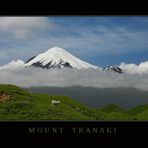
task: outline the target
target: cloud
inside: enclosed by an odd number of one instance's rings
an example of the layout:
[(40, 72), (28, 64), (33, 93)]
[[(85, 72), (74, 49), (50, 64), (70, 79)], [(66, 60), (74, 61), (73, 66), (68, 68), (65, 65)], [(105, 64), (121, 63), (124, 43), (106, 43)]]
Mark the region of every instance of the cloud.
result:
[[(32, 44), (35, 48), (36, 45), (41, 48), (46, 50), (47, 49), (52, 47), (53, 46), (59, 46), (66, 49), (71, 50), (71, 52), (79, 56), (83, 56), (84, 57), (96, 55), (98, 54), (99, 56), (104, 55), (110, 55), (114, 54), (117, 55), (121, 55), (125, 53), (128, 53), (137, 51), (142, 50), (148, 46), (147, 41), (148, 36), (148, 32), (146, 31), (134, 30), (129, 29), (128, 27), (118, 26), (114, 28), (110, 28), (107, 26), (99, 27), (101, 26), (95, 27), (85, 27), (81, 26), (73, 27), (61, 26), (61, 28), (53, 31), (55, 31), (57, 35), (55, 37), (54, 35), (49, 33), (47, 37), (45, 38), (40, 38)], [(77, 34), (76, 36), (72, 34)], [(37, 44), (40, 43), (40, 45)]]
[(120, 66), (124, 71), (125, 72), (129, 74), (140, 74), (138, 75), (148, 74), (148, 61), (144, 62), (143, 62), (138, 65), (134, 64), (129, 64), (121, 63)]
[(131, 87), (144, 90), (148, 90), (148, 74), (139, 75), (139, 74), (132, 75), (128, 74), (119, 74), (108, 72), (101, 72), (98, 70), (87, 69), (87, 70), (66, 69), (59, 69), (61, 70), (56, 69), (52, 69), (30, 68), (27, 68), (23, 69), (14, 69), (16, 70), (8, 69), (1, 69), (0, 72), (0, 83), (6, 83), (13, 84), (24, 87), (39, 86), (61, 87), (72, 86), (78, 86), (76, 85), (102, 88), (106, 88), (127, 87)]
[(14, 70), (18, 69), (23, 68), (24, 62), (25, 61), (19, 60), (15, 60), (17, 61), (13, 61), (7, 64), (0, 67), (0, 70), (9, 69), (10, 70)]
[(48, 19), (45, 17), (0, 17), (0, 32), (4, 35), (2, 36), (8, 35), (6, 36), (11, 36), (12, 38), (21, 39), (26, 39), (24, 38), (35, 36), (36, 33), (41, 31), (45, 31), (46, 30), (51, 28), (49, 27), (52, 27), (51, 23), (49, 23)]
[[(148, 36), (147, 22), (147, 18), (131, 17), (128, 18), (129, 23), (125, 23), (127, 19), (121, 18), (120, 17), (115, 18), (105, 17), (87, 17), (69, 17), (59, 17), (64, 20), (62, 24), (58, 17), (0, 17), (0, 54), (1, 64), (16, 59), (23, 59), (24, 61), (33, 56), (45, 51), (54, 46), (58, 46), (64, 48), (73, 54), (85, 60), (89, 59), (94, 57), (98, 63), (95, 64), (99, 65), (103, 65), (103, 61), (99, 60), (99, 56), (109, 56), (111, 55), (110, 59), (116, 60), (112, 55), (119, 56), (126, 55), (137, 52), (145, 53), (148, 46), (147, 40)], [(122, 19), (123, 23), (118, 24), (114, 19), (118, 19)], [(134, 30), (132, 26), (136, 26)], [(98, 56), (98, 58), (95, 57)]]

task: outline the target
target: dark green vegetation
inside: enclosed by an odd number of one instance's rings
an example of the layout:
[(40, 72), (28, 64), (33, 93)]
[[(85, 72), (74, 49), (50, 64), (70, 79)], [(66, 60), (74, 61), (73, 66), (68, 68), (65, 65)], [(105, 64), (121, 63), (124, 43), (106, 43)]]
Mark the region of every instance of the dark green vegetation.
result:
[[(7, 85), (1, 84), (0, 87), (0, 120), (147, 120), (148, 118), (148, 105), (143, 105), (133, 108), (129, 110), (125, 110), (116, 105), (109, 105), (99, 109), (95, 108), (89, 107), (77, 101), (65, 96), (60, 96), (36, 93), (36, 94), (30, 92), (26, 90), (24, 90), (16, 86), (11, 85)], [(57, 100), (62, 101), (57, 105), (52, 106), (51, 101), (53, 100)]]
[(116, 104), (122, 107), (127, 109), (132, 108), (136, 106), (138, 106), (142, 104), (148, 104), (148, 91), (139, 90), (134, 88), (99, 88), (89, 87), (77, 86), (74, 86), (70, 87), (32, 87), (28, 89), (33, 91), (32, 92), (42, 93), (46, 93), (50, 95), (61, 95), (68, 96), (71, 98), (73, 98), (79, 102), (86, 104), (89, 106), (93, 107), (98, 108), (105, 106), (109, 104)]

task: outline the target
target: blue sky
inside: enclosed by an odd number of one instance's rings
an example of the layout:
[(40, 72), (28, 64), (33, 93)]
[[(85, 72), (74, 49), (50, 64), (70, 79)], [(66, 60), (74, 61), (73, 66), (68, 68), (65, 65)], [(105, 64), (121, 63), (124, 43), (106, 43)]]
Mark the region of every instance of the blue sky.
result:
[(40, 53), (45, 51), (54, 46), (58, 46), (65, 49), (73, 54), (78, 57), (90, 63), (101, 66), (115, 65), (119, 65), (121, 62), (138, 64), (145, 61), (148, 61), (148, 17), (146, 16), (109, 16), (61, 16), (57, 17), (52, 16), (48, 17), (0, 17), (0, 65), (5, 64), (13, 60), (21, 59), (25, 61), (29, 58)]

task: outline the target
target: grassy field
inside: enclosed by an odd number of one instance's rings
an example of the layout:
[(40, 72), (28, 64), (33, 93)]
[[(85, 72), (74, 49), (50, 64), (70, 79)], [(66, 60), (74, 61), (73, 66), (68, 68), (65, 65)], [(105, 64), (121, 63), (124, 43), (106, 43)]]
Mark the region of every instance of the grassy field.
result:
[[(148, 118), (148, 105), (144, 105), (138, 106), (129, 110), (126, 110), (114, 104), (103, 107), (98, 109), (92, 108), (75, 100), (65, 96), (61, 96), (51, 95), (46, 94), (32, 93), (26, 90), (24, 90), (16, 86), (12, 85), (7, 85), (1, 84), (0, 87), (0, 120), (147, 120)], [(61, 101), (58, 105), (52, 106), (51, 101), (53, 100), (57, 100)]]

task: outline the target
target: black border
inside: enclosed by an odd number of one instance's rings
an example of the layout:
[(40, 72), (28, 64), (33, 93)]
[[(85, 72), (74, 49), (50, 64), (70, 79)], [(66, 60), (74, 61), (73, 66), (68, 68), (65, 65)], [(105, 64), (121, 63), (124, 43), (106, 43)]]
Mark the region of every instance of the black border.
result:
[[(51, 144), (55, 145), (59, 144), (60, 145), (63, 143), (69, 143), (69, 141), (72, 145), (76, 144), (77, 146), (79, 141), (85, 144), (90, 143), (94, 144), (97, 143), (98, 145), (102, 144), (104, 145), (109, 144), (109, 145), (113, 143), (117, 144), (121, 142), (119, 146), (130, 143), (136, 144), (137, 142), (142, 144), (147, 143), (148, 123), (148, 121), (142, 121), (144, 122), (138, 121), (86, 121), (1, 121), (0, 124), (0, 134), (1, 142), (7, 144), (9, 144), (8, 140), (9, 141), (13, 139), (13, 143), (23, 142), (24, 144), (28, 142), (31, 142), (35, 144), (41, 143), (39, 144), (49, 144), (51, 147)], [(72, 127), (85, 129), (87, 128), (91, 129), (97, 127), (98, 129), (103, 128), (103, 129), (110, 128), (116, 128), (116, 132), (113, 132), (108, 134), (107, 132), (103, 133), (84, 133), (78, 133), (80, 132), (73, 133), (71, 129), (74, 128)], [(64, 128), (63, 132), (61, 133), (53, 133), (37, 132), (36, 128), (37, 129), (52, 128), (62, 128), (60, 127)], [(34, 133), (29, 132), (29, 128), (35, 129)]]
[(3, 2), (2, 6), (0, 10), (0, 15), (18, 16), (19, 15), (27, 16), (34, 15), (32, 16), (39, 15), (37, 16), (42, 15), (148, 15), (147, 3), (136, 1), (133, 2), (135, 3), (128, 1), (96, 1), (70, 1), (45, 1), (37, 1), (30, 3), (25, 2), (21, 1), (21, 2), (14, 3), (14, 1), (8, 3), (4, 1)]
[[(13, 141), (14, 144), (22, 142), (22, 146), (23, 145), (28, 142), (35, 144), (48, 144), (48, 146), (54, 145), (71, 142), (70, 147), (74, 145), (79, 146), (78, 141), (84, 144), (90, 143), (91, 144), (98, 144), (95, 146), (99, 147), (101, 143), (104, 145), (108, 144), (109, 145), (113, 143), (118, 144), (120, 141), (119, 147), (129, 142), (135, 144), (136, 142), (143, 144), (148, 142), (144, 139), (147, 139), (148, 129), (148, 121), (0, 121), (0, 138), (1, 143), (7, 144), (9, 145)], [(48, 4), (43, 7), (39, 4), (38, 8), (35, 3), (33, 6), (28, 4), (27, 7), (21, 7), (24, 5), (14, 7), (13, 4), (10, 8), (6, 6), (1, 8), (0, 16), (68, 16), (66, 15), (75, 16), (116, 16), (148, 16), (148, 10), (146, 4), (143, 9), (139, 3), (137, 6), (129, 6), (129, 4), (125, 4), (121, 3), (120, 6), (113, 6), (106, 2), (106, 4), (103, 8), (102, 4), (97, 4), (94, 6), (90, 6), (75, 4), (78, 6), (73, 5), (73, 9), (66, 4), (65, 6), (61, 5), (62, 7), (57, 6), (53, 6), (53, 4)], [(117, 134), (104, 134), (100, 135), (96, 134), (74, 134), (69, 130), (73, 127), (87, 127), (92, 128), (97, 126), (99, 128), (113, 127), (117, 128)], [(63, 134), (44, 134), (46, 133), (40, 134), (37, 133), (33, 134), (28, 134), (28, 128), (33, 127), (37, 128), (38, 127), (62, 127), (67, 131)], [(57, 0), (56, 3), (60, 4)], [(121, 7), (122, 4), (122, 9)]]

